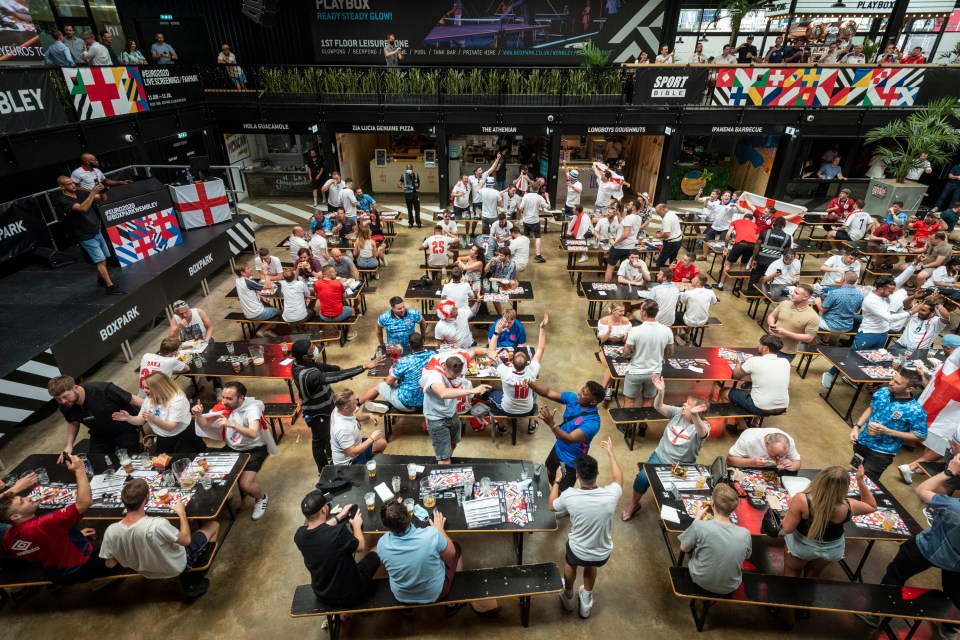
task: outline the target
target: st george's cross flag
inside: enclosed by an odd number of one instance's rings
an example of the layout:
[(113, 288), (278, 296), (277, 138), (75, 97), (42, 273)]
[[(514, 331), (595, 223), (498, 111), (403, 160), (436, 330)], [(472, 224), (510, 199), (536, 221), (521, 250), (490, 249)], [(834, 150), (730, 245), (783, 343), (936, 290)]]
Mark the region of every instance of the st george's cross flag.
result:
[(918, 398), (927, 415), (928, 436), (924, 443), (927, 448), (940, 453), (945, 451), (951, 438), (957, 433), (960, 426), (960, 348), (950, 355)]
[(755, 220), (763, 216), (764, 209), (769, 206), (775, 207), (774, 219), (784, 217), (786, 221), (785, 232), (792, 235), (802, 221), (803, 215), (808, 210), (804, 207), (787, 203), (763, 196), (746, 192), (742, 192), (737, 204), (752, 211)]
[(582, 211), (572, 219), (569, 225), (568, 235), (569, 235), (576, 239), (584, 239), (588, 234), (593, 234), (594, 228), (590, 216), (584, 211)]
[(190, 183), (185, 185), (170, 186), (170, 190), (175, 210), (179, 213), (182, 229), (190, 229), (211, 226), (217, 223), (230, 220), (231, 214), (223, 181), (218, 179)]
[(62, 72), (77, 115), (80, 120), (88, 120), (119, 115), (149, 111), (149, 105), (140, 72), (137, 67), (94, 67), (80, 68), (63, 68)]

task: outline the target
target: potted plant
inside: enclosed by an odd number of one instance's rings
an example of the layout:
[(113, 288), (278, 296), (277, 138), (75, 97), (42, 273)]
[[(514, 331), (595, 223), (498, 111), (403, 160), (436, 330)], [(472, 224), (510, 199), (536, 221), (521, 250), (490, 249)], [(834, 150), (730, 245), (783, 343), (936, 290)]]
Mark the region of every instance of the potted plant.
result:
[(446, 104), (469, 105), (493, 105), (497, 104), (502, 79), (502, 72), (496, 69), (482, 69), (473, 68), (468, 71), (460, 69), (448, 69), (443, 78), (443, 99)]
[(558, 104), (562, 85), (562, 77), (559, 69), (535, 69), (525, 72), (519, 69), (510, 69), (506, 71), (504, 79), (505, 86), (503, 100), (505, 105), (541, 106)]
[(261, 99), (267, 102), (289, 103), (318, 102), (318, 95), (320, 87), (320, 70), (314, 67), (300, 68), (274, 67), (263, 67), (258, 70), (256, 78), (261, 91)]
[(424, 70), (417, 68), (393, 69), (383, 75), (383, 90), (385, 102), (399, 104), (435, 104), (439, 85), (440, 72), (436, 70)]
[(616, 105), (621, 103), (624, 89), (624, 81), (621, 69), (611, 67), (609, 63), (609, 51), (601, 50), (589, 40), (578, 50), (581, 61), (581, 68), (568, 70), (564, 78), (562, 89), (564, 104), (597, 106), (602, 105)]
[(947, 59), (947, 64), (957, 64), (960, 59), (960, 40), (954, 46), (953, 50), (942, 53), (937, 57), (940, 59)]
[(925, 194), (927, 186), (908, 179), (910, 173), (924, 168), (927, 161), (932, 165), (941, 165), (952, 161), (953, 152), (960, 148), (960, 133), (952, 123), (960, 116), (960, 110), (954, 98), (943, 98), (931, 102), (925, 107), (906, 116), (869, 131), (865, 137), (865, 143), (876, 144), (875, 153), (882, 159), (886, 174), (894, 179), (872, 179), (867, 192), (867, 211), (883, 210), (896, 200), (904, 202), (904, 210), (912, 210), (917, 207)]
[(736, 46), (736, 41), (743, 19), (749, 14), (763, 9), (766, 5), (770, 4), (769, 0), (722, 0), (719, 6), (714, 18), (706, 27), (711, 28), (715, 28), (725, 12), (729, 17), (731, 25), (731, 33), (729, 43), (732, 46)]

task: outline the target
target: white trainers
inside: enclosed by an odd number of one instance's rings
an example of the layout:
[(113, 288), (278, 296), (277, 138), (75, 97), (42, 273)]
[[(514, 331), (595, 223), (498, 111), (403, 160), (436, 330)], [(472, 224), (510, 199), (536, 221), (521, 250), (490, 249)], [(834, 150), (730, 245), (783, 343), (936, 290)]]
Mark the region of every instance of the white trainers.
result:
[(374, 401), (368, 401), (363, 405), (366, 412), (384, 414), (388, 412), (389, 408), (386, 404)]
[(357, 338), (358, 333), (355, 331), (348, 333), (347, 337), (347, 341), (352, 341)]
[(565, 595), (568, 593), (565, 589), (560, 594), (560, 599), (563, 606), (566, 611), (571, 612), (575, 610), (577, 597), (575, 593), (571, 589), (569, 592), (569, 596)]
[(593, 593), (585, 590), (585, 589), (582, 585), (579, 590), (579, 615), (583, 618), (588, 618), (593, 605)]
[(252, 520), (256, 521), (260, 519), (264, 516), (268, 503), (268, 497), (265, 491), (261, 499), (255, 501), (254, 507), (252, 513)]
[(583, 263), (587, 262), (589, 258), (587, 254), (581, 254), (581, 255), (577, 262), (579, 263)]
[(905, 483), (912, 484), (912, 480), (913, 474), (910, 468), (909, 464), (903, 464), (898, 466), (898, 470), (900, 473)]
[(821, 379), (821, 386), (824, 388), (829, 389), (833, 383), (834, 375), (829, 373), (829, 371), (823, 373)]

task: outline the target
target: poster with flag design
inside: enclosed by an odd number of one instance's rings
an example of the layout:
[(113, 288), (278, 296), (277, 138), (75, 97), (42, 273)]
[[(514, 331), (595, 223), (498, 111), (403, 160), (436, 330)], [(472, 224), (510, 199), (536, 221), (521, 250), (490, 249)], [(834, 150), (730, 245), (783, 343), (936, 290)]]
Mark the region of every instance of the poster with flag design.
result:
[(122, 267), (126, 267), (181, 243), (182, 238), (178, 221), (172, 210), (168, 208), (107, 228), (107, 232), (116, 255)]
[(785, 231), (792, 235), (799, 226), (807, 209), (804, 207), (780, 201), (760, 195), (743, 192), (738, 201), (739, 206), (752, 210), (755, 220), (762, 216), (766, 207), (773, 206), (776, 210), (774, 218), (784, 217), (786, 221)]
[(132, 67), (103, 67), (63, 68), (62, 72), (75, 110), (80, 120), (88, 120), (147, 111), (150, 109), (139, 68)]
[(174, 207), (179, 216), (182, 228), (186, 230), (205, 227), (230, 220), (231, 216), (224, 183), (221, 179), (212, 179), (181, 185), (170, 185), (170, 192), (174, 203)]

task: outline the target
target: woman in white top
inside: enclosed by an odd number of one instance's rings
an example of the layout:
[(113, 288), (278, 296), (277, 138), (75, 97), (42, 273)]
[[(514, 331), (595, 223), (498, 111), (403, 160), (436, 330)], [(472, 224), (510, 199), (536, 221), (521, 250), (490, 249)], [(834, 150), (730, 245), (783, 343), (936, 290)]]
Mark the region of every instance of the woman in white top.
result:
[(379, 267), (379, 259), (387, 249), (385, 244), (378, 247), (373, 240), (369, 227), (365, 225), (360, 225), (354, 246), (357, 257), (357, 266), (362, 269), (375, 269)]
[(480, 247), (472, 245), (467, 255), (458, 257), (457, 263), (463, 271), (463, 277), (465, 282), (469, 283), (474, 291), (478, 293), (480, 286), (480, 282), (483, 271), (485, 265), (483, 260), (484, 254)]
[(298, 278), (292, 269), (286, 268), (284, 272), (282, 281), (277, 282), (278, 290), (283, 294), (284, 306), (282, 316), (283, 320), (289, 323), (296, 323), (306, 321), (313, 317), (313, 310), (307, 306), (307, 302), (311, 297), (311, 290), (305, 283)]
[(640, 55), (636, 63), (639, 64), (650, 64), (650, 61), (646, 52), (645, 51), (640, 53)]
[(156, 448), (157, 453), (177, 454), (182, 453), (198, 453), (206, 450), (206, 446), (193, 427), (189, 401), (184, 393), (169, 376), (161, 372), (154, 372), (146, 377), (143, 382), (146, 395), (138, 415), (131, 415), (126, 411), (115, 412), (112, 417), (116, 420), (139, 426), (148, 424), (157, 437)]
[(603, 349), (604, 345), (623, 345), (631, 328), (632, 324), (625, 314), (625, 308), (623, 302), (614, 302), (611, 306), (611, 313), (598, 321), (597, 336), (601, 346), (600, 356), (604, 366), (604, 374), (602, 383), (605, 389), (605, 400), (609, 403), (613, 398), (612, 379)]
[(660, 53), (655, 59), (657, 64), (675, 64), (675, 52), (671, 52), (668, 45), (662, 45), (661, 48)]
[(702, 42), (698, 42), (695, 46), (695, 51), (691, 55), (689, 59), (689, 63), (693, 64), (704, 63), (706, 62), (706, 58), (703, 53), (703, 46)]

